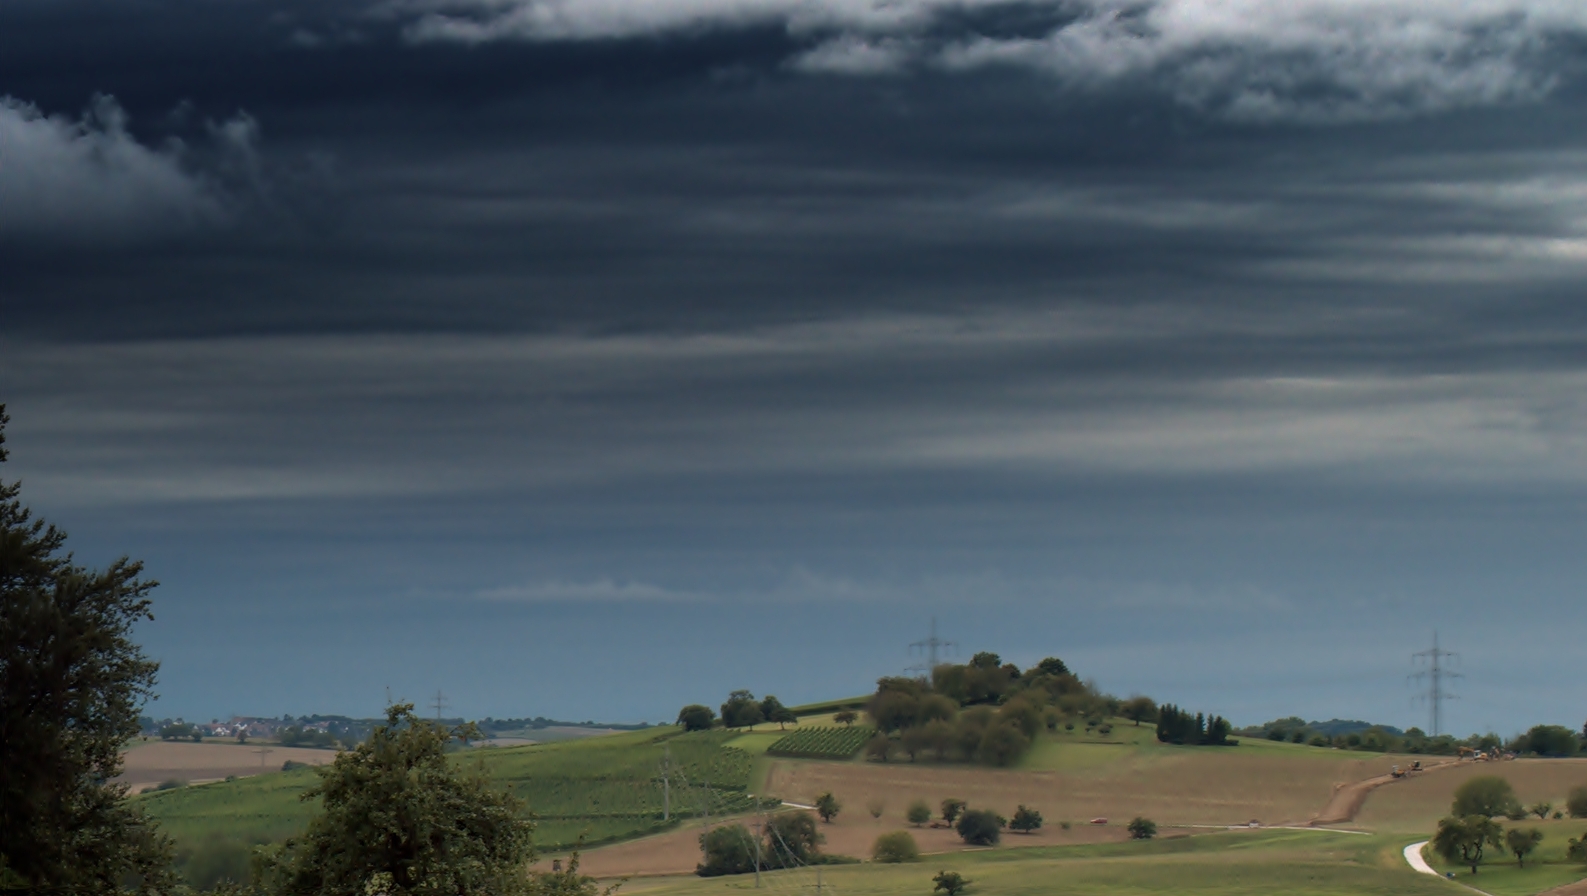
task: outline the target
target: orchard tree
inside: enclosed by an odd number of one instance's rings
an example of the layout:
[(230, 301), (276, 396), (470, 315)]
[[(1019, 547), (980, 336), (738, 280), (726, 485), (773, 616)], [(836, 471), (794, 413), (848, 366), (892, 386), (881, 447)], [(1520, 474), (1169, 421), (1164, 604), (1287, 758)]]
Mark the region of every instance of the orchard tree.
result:
[(928, 804), (923, 800), (916, 800), (910, 804), (906, 812), (906, 820), (911, 824), (917, 827), (923, 825), (931, 819), (931, 810)]
[(1009, 824), (1011, 830), (1027, 834), (1040, 828), (1044, 822), (1040, 812), (1028, 808), (1021, 803), (1017, 808)]
[(971, 881), (964, 878), (957, 872), (944, 870), (939, 872), (933, 877), (934, 887), (933, 893), (941, 892), (946, 896), (957, 896), (962, 893)]
[(845, 709), (836, 713), (833, 718), (834, 722), (846, 726), (851, 726), (858, 720), (858, 715), (852, 710)]
[(966, 803), (963, 799), (948, 798), (941, 801), (940, 808), (942, 817), (945, 822), (950, 825), (954, 824), (956, 820), (966, 807)]
[(1524, 868), (1524, 858), (1534, 851), (1544, 836), (1542, 832), (1535, 828), (1524, 829), (1514, 828), (1507, 831), (1505, 835), (1505, 846), (1508, 852), (1516, 856), (1519, 866)]
[(842, 805), (829, 790), (817, 797), (814, 805), (823, 822), (830, 823), (841, 811)]
[[(19, 499), (20, 484), (0, 482), (0, 744), (0, 888), (89, 895), (121, 892), (127, 883), (144, 892), (165, 892), (175, 886), (170, 841), (158, 833), (137, 803), (126, 800), (127, 785), (108, 783), (122, 771), (121, 747), (139, 733), (138, 710), (152, 696), (158, 668), (130, 638), (135, 624), (152, 619), (150, 593), (157, 583), (142, 578), (142, 563), (123, 558), (98, 571), (77, 565), (65, 549), (66, 533), (33, 517)], [(5, 406), (0, 404), (0, 462), (4, 461)]]
[(523, 869), (535, 857), (531, 837), (534, 826), (517, 797), (493, 786), (483, 773), (465, 774), (446, 758), (446, 745), (455, 738), (481, 736), (472, 723), (452, 730), (414, 715), (412, 703), (388, 707), (385, 724), (377, 727), (366, 741), (316, 770), (320, 782), (301, 796), (305, 800), (320, 798), (323, 808), (301, 839), (290, 839), (266, 869), (279, 896), (498, 896), (522, 895), (530, 882)]
[(1447, 817), (1440, 821), (1432, 845), (1435, 851), (1449, 861), (1469, 865), (1472, 873), (1476, 874), (1486, 846), (1503, 849), (1502, 827), (1486, 815), (1474, 814), (1463, 817)]

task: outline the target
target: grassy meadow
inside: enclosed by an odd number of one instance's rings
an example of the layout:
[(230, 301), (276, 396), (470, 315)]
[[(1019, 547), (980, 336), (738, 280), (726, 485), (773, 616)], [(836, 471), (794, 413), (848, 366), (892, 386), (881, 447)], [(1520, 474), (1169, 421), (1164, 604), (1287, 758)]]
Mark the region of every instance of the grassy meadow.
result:
[[(868, 864), (825, 867), (820, 882), (836, 896), (932, 896), (932, 876), (939, 870), (955, 870), (970, 881), (968, 896), (987, 894), (1019, 896), (1054, 893), (1141, 896), (1156, 894), (1223, 896), (1417, 896), (1455, 892), (1446, 882), (1409, 870), (1399, 853), (1404, 844), (1401, 839), (1312, 831), (1244, 831), (1161, 838), (1153, 841), (987, 850), (923, 856), (919, 862), (894, 865)], [(726, 878), (653, 878), (630, 881), (623, 891), (651, 896), (706, 896), (754, 890), (753, 878), (742, 876)], [(766, 893), (814, 893), (815, 871), (806, 869), (763, 875)]]

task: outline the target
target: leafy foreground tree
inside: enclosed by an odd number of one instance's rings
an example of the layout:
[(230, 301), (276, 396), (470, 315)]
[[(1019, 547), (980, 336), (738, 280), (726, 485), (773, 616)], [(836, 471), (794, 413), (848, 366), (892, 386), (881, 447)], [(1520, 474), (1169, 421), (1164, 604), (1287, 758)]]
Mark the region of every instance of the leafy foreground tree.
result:
[(278, 896), (514, 896), (526, 893), (530, 880), (523, 869), (533, 858), (532, 825), (517, 797), (493, 787), (483, 773), (465, 774), (446, 758), (445, 748), (453, 737), (481, 736), (472, 724), (450, 730), (414, 715), (412, 703), (389, 706), (386, 721), (363, 743), (316, 771), (321, 781), (302, 798), (321, 797), (324, 807), (301, 839), (291, 839), (267, 865), (266, 874)]
[(1452, 816), (1463, 817), (1477, 815), (1485, 817), (1506, 816), (1520, 809), (1520, 804), (1510, 783), (1502, 777), (1489, 775), (1471, 778), (1456, 789), (1451, 811)]
[(1498, 849), (1504, 849), (1501, 826), (1485, 815), (1474, 814), (1463, 817), (1448, 817), (1440, 821), (1432, 845), (1435, 851), (1449, 861), (1469, 865), (1472, 873), (1476, 874), (1486, 847), (1490, 845)]
[(1524, 867), (1524, 857), (1534, 851), (1544, 836), (1540, 830), (1533, 828), (1523, 830), (1518, 828), (1508, 830), (1505, 835), (1505, 848), (1517, 858), (1518, 866)]
[[(152, 694), (158, 668), (129, 637), (136, 622), (152, 619), (148, 595), (157, 583), (141, 579), (142, 564), (122, 557), (101, 571), (76, 566), (65, 549), (66, 533), (33, 517), (19, 500), (20, 484), (0, 482), (0, 745), (0, 888), (76, 894), (121, 893), (128, 885), (141, 892), (166, 892), (175, 886), (171, 846), (135, 804), (125, 800), (127, 786), (106, 783), (121, 772), (120, 747), (139, 732), (138, 709)], [(0, 404), (0, 462), (4, 462), (5, 407)]]

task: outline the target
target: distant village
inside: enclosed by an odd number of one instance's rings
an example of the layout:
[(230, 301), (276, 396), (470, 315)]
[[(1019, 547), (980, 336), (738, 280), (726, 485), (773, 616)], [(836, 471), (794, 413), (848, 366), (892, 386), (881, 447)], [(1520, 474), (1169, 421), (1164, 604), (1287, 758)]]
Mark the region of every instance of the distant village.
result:
[[(286, 746), (322, 747), (326, 748), (349, 747), (363, 740), (383, 720), (321, 715), (297, 716), (287, 714), (278, 718), (235, 716), (225, 720), (189, 721), (181, 717), (157, 719), (150, 717), (140, 717), (140, 735), (147, 739), (179, 740), (232, 739), (242, 742), (255, 740), (277, 742)], [(631, 724), (556, 720), (543, 717), (503, 719), (487, 718), (474, 722), (487, 737), (534, 733), (549, 728), (580, 728), (606, 730), (631, 730), (649, 727), (648, 723)], [(448, 726), (462, 724), (464, 719), (438, 719)]]

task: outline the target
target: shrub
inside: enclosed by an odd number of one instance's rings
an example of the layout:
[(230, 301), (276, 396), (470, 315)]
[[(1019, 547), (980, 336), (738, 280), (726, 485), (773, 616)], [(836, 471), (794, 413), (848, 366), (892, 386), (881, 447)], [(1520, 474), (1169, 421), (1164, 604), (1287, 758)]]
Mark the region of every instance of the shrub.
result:
[(699, 840), (703, 856), (702, 861), (696, 868), (696, 874), (703, 877), (747, 873), (755, 870), (755, 840), (749, 829), (740, 823), (716, 828), (700, 835)]
[(1566, 804), (1566, 812), (1573, 818), (1587, 818), (1587, 784), (1572, 789), (1568, 796)]
[(933, 878), (934, 886), (933, 893), (941, 892), (948, 896), (955, 896), (964, 891), (970, 881), (964, 878), (957, 872), (944, 870), (937, 873)]
[(1539, 820), (1546, 819), (1553, 810), (1553, 805), (1548, 802), (1544, 801), (1535, 804), (1530, 807), (1530, 811), (1538, 816)]
[(1520, 808), (1512, 786), (1502, 777), (1488, 775), (1471, 778), (1457, 788), (1451, 810), (1452, 816), (1461, 817), (1477, 815), (1490, 818), (1501, 815), (1508, 815)]
[(908, 808), (906, 812), (906, 820), (917, 827), (924, 824), (930, 820), (932, 814), (929, 805), (923, 800), (915, 800)]
[(1071, 822), (1067, 821), (1061, 821), (1060, 824), (1060, 828), (1065, 831), (1071, 830), (1072, 826)]
[(1041, 828), (1043, 821), (1040, 812), (1028, 808), (1022, 804), (1017, 807), (1009, 826), (1012, 830), (1025, 833)]
[(968, 809), (961, 814), (955, 826), (957, 832), (966, 843), (974, 845), (990, 846), (999, 843), (1002, 828), (1007, 825), (1006, 819), (989, 810), (980, 810)]
[(1569, 860), (1587, 862), (1587, 833), (1580, 839), (1571, 838), (1568, 842), (1566, 854)]
[(1098, 733), (1102, 735), (1109, 735), (1113, 729), (1111, 725), (1105, 723), (1098, 728)]
[(880, 835), (873, 844), (872, 853), (872, 860), (879, 863), (900, 863), (916, 861), (919, 857), (918, 845), (912, 835), (906, 831), (897, 831)]
[(309, 767), (311, 766), (307, 763), (291, 760), (286, 760), (282, 766), (282, 771), (288, 772)]
[(1141, 840), (1149, 840), (1156, 836), (1157, 830), (1156, 823), (1139, 815), (1127, 824), (1127, 829), (1132, 839)]
[(878, 732), (865, 744), (864, 751), (868, 758), (883, 762), (887, 761), (893, 746), (891, 739), (884, 733)]
[(165, 791), (183, 788), (188, 786), (188, 782), (184, 779), (176, 778), (171, 778), (161, 782), (153, 788), (156, 791)]

